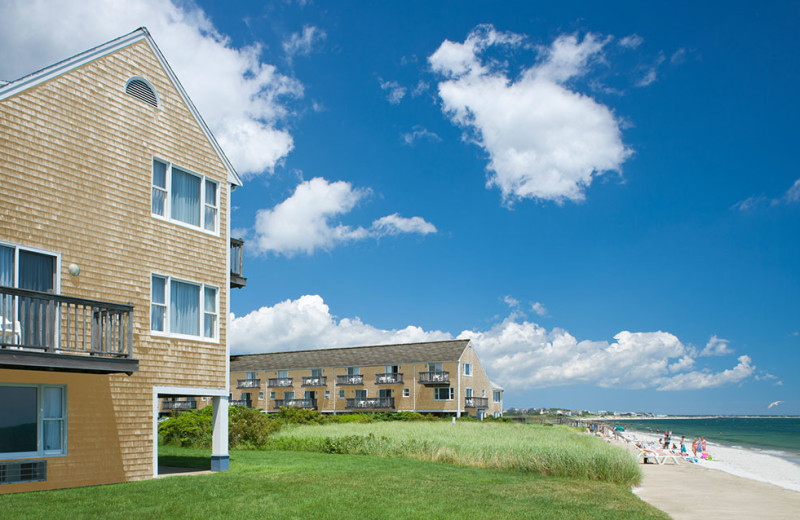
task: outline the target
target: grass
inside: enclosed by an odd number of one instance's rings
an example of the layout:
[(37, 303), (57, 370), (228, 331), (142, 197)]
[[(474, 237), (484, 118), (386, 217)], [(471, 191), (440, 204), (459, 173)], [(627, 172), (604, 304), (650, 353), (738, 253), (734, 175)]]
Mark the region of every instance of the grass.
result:
[(495, 423), (461, 422), (454, 424), (447, 422), (382, 422), (366, 424), (348, 424), (310, 425), (287, 427), (270, 438), (269, 445), (272, 449), (396, 457), (555, 476), (598, 480), (627, 485), (638, 484), (641, 480), (641, 472), (633, 456), (625, 450), (564, 426), (526, 425)]
[[(277, 451), (231, 451), (231, 471), (206, 475), (184, 476), (114, 485), (0, 496), (0, 510), (3, 517), (32, 519), (73, 518), (129, 519), (244, 518), (384, 519), (497, 518), (552, 518), (667, 519), (667, 515), (640, 500), (624, 485), (570, 478), (546, 477), (518, 472), (451, 465), (408, 459)], [(164, 447), (160, 452), (165, 461), (198, 461), (210, 458), (210, 451)]]

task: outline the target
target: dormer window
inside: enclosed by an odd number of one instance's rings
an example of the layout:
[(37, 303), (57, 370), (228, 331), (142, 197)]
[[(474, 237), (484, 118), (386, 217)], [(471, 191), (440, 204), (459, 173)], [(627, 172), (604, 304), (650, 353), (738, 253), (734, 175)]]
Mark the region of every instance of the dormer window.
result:
[(127, 81), (125, 92), (129, 95), (156, 108), (159, 108), (159, 100), (156, 92), (152, 85), (145, 79), (140, 77), (132, 77)]

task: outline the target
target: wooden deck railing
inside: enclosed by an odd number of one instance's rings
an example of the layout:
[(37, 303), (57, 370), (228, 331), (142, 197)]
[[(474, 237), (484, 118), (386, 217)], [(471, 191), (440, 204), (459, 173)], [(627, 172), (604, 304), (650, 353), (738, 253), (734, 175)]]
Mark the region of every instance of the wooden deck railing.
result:
[(449, 372), (445, 371), (431, 371), (429, 372), (420, 372), (418, 375), (418, 383), (425, 385), (449, 385), (450, 381)]
[(488, 398), (480, 397), (466, 397), (465, 400), (465, 408), (478, 408), (476, 409), (484, 408), (488, 408)]
[(336, 385), (363, 385), (363, 375), (337, 375), (337, 380)]
[(345, 408), (348, 409), (395, 409), (394, 398), (354, 398), (352, 399), (346, 399)]
[(246, 286), (247, 278), (243, 277), (243, 248), (244, 240), (242, 239), (230, 238), (230, 288), (242, 288)]
[(249, 408), (253, 407), (252, 406), (252, 401), (248, 400), (230, 400), (229, 403), (230, 406), (241, 406)]
[(327, 385), (327, 376), (320, 376), (316, 377), (312, 376), (310, 377), (303, 377), (302, 382), (302, 386), (306, 387), (325, 386)]
[(293, 378), (268, 378), (268, 387), (273, 388), (278, 388), (293, 387)]
[(261, 381), (259, 377), (255, 379), (237, 379), (237, 389), (257, 389), (261, 387)]
[(317, 409), (317, 399), (275, 399), (274, 402), (275, 408), (278, 409), (285, 407), (294, 407), (302, 409)]
[(9, 349), (35, 351), (46, 353), (62, 353), (83, 354), (102, 357), (132, 359), (133, 351), (133, 305), (105, 302), (8, 287), (0, 285), (0, 349)]
[(384, 373), (382, 374), (376, 374), (375, 379), (376, 384), (403, 384), (403, 373)]
[(163, 405), (163, 410), (192, 410), (197, 408), (197, 404), (195, 400), (179, 401), (164, 400)]

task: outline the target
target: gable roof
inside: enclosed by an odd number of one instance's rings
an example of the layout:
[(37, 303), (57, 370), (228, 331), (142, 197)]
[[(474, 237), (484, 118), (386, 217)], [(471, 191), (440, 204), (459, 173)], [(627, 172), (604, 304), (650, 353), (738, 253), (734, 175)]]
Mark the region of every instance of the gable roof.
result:
[(145, 27), (141, 27), (132, 32), (66, 59), (10, 82), (0, 82), (0, 101), (67, 72), (142, 40), (146, 41), (155, 55), (216, 153), (227, 169), (229, 183), (238, 186), (242, 186), (242, 181), (200, 114), (184, 89), (150, 34)]
[(230, 371), (237, 372), (285, 369), (294, 369), (361, 366), (426, 362), (440, 362), (457, 361), (469, 344), (470, 340), (451, 340), (444, 341), (355, 347), (282, 352), (261, 354), (237, 355), (231, 356)]

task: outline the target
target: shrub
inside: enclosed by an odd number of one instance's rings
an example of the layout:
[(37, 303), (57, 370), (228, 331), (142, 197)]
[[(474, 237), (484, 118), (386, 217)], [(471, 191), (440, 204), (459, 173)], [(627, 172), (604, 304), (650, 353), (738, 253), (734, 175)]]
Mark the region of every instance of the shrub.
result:
[(317, 410), (301, 409), (294, 407), (282, 407), (277, 415), (278, 419), (291, 424), (322, 424), (326, 422), (324, 415)]
[[(174, 415), (159, 425), (158, 432), (162, 441), (166, 444), (184, 447), (203, 448), (210, 448), (212, 444), (212, 417), (213, 411), (211, 406), (207, 406), (200, 410), (193, 410)], [(231, 406), (229, 410), (229, 448), (261, 448), (267, 445), (268, 436), (280, 430), (281, 421), (271, 419), (257, 409), (235, 406)]]
[(266, 446), (268, 438), (271, 434), (280, 430), (281, 424), (279, 421), (273, 420), (257, 409), (241, 407), (230, 407), (229, 420), (229, 446), (232, 448), (261, 448)]
[(211, 446), (212, 429), (212, 407), (208, 406), (200, 410), (194, 410), (174, 415), (159, 425), (158, 433), (162, 436), (164, 443), (184, 447), (207, 448)]

